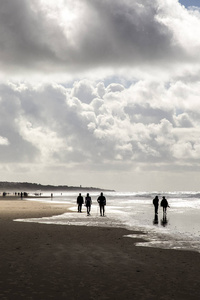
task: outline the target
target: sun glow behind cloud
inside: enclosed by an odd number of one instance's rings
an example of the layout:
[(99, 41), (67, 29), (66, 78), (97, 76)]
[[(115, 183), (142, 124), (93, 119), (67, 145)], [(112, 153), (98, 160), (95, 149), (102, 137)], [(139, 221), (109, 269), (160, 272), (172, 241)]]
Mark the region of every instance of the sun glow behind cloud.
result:
[(81, 7), (80, 3), (77, 3), (73, 1), (69, 1), (61, 0), (57, 1), (49, 0), (51, 1), (44, 0), (40, 0), (41, 2), (41, 8), (45, 10), (48, 17), (57, 21), (59, 24), (68, 27), (69, 23), (73, 23), (79, 19), (80, 15)]
[(60, 26), (62, 27), (63, 31), (66, 35), (67, 39), (68, 38), (72, 37), (74, 31), (84, 10), (84, 8), (82, 4), (78, 1), (64, 0), (52, 1), (54, 0), (47, 1), (49, 0), (40, 0), (41, 2), (41, 9), (45, 11), (45, 14), (47, 18), (56, 23)]

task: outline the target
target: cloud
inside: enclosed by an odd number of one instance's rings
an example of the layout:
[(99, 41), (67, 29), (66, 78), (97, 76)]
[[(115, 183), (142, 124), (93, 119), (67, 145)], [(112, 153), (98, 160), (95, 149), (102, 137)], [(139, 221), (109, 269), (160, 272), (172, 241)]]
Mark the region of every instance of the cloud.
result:
[(68, 76), (78, 76), (86, 74), (101, 74), (107, 72), (111, 74), (129, 69), (133, 75), (143, 73), (153, 74), (156, 70), (166, 74), (170, 69), (170, 74), (183, 74), (183, 72), (192, 72), (192, 63), (196, 63), (196, 72), (199, 72), (199, 50), (200, 41), (199, 36), (200, 18), (196, 10), (187, 10), (176, 1), (153, 0), (148, 3), (144, 1), (114, 0), (110, 1), (88, 0), (80, 1), (62, 0), (54, 1), (36, 0), (32, 1), (24, 0), (19, 1), (3, 0), (1, 4), (0, 21), (1, 34), (0, 39), (1, 50), (0, 52), (1, 76), (17, 76), (24, 78), (42, 75), (46, 77), (61, 74)]
[[(147, 169), (151, 164), (164, 165), (170, 164), (172, 169), (176, 169), (177, 157), (182, 165), (195, 162), (198, 158), (200, 141), (199, 134), (199, 118), (200, 114), (198, 102), (195, 97), (199, 90), (199, 84), (186, 85), (174, 83), (167, 87), (161, 82), (151, 82), (143, 81), (133, 84), (127, 88), (121, 85), (112, 84), (106, 87), (103, 82), (83, 81), (75, 82), (71, 88), (67, 88), (62, 85), (54, 84), (42, 85), (35, 87), (24, 83), (23, 88), (16, 84), (1, 85), (1, 100), (0, 104), (1, 126), (1, 137), (0, 141), (1, 163), (6, 162), (41, 163), (46, 166), (51, 165), (79, 164), (85, 165), (86, 161), (90, 165), (99, 163), (103, 166), (115, 168), (121, 161), (121, 168), (125, 170), (129, 166), (144, 168), (144, 161)], [(104, 92), (100, 96), (97, 92), (100, 86)], [(193, 91), (193, 93), (183, 93), (184, 89)], [(8, 105), (8, 101), (15, 103), (15, 107)], [(78, 91), (81, 86), (80, 100)], [(4, 150), (5, 144), (7, 148), (6, 154)], [(169, 98), (175, 100), (169, 103)], [(151, 89), (156, 85), (157, 89)], [(188, 95), (184, 99), (183, 95)], [(189, 101), (191, 105), (187, 106)]]
[(0, 143), (1, 147), (3, 145), (7, 146), (5, 145), (9, 145), (9, 143), (8, 139), (1, 136), (0, 137)]
[(23, 178), (25, 172), (30, 179), (33, 173), (35, 178), (39, 173), (42, 180), (47, 177), (47, 170), (54, 178), (57, 171), (62, 182), (66, 172), (71, 177), (94, 181), (96, 176), (104, 180), (103, 174), (105, 170), (111, 177), (118, 174), (135, 174), (153, 172), (169, 172), (197, 170), (199, 165), (200, 134), (199, 130), (200, 110), (199, 102), (200, 46), (199, 30), (200, 26), (200, 13), (195, 7), (188, 9), (173, 0), (132, 1), (128, 0), (57, 0), (19, 0), (3, 0), (1, 4), (0, 21), (0, 158), (2, 174), (17, 174)]

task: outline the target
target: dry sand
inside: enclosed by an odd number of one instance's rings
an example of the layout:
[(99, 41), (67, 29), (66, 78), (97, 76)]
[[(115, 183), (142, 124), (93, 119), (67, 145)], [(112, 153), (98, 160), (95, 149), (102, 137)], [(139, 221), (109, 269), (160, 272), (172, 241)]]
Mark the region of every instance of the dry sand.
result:
[(68, 205), (40, 203), (12, 198), (3, 201), (0, 196), (0, 299), (27, 299), (44, 300), (53, 299), (57, 300), (64, 299), (81, 299), (93, 299), (97, 300), (110, 299), (116, 300), (151, 299), (200, 299), (199, 281), (200, 277), (200, 254), (193, 252), (155, 249), (135, 246), (136, 239), (126, 238), (122, 236), (130, 232), (123, 229), (83, 227), (14, 222), (12, 219), (48, 216), (61, 214), (67, 211)]

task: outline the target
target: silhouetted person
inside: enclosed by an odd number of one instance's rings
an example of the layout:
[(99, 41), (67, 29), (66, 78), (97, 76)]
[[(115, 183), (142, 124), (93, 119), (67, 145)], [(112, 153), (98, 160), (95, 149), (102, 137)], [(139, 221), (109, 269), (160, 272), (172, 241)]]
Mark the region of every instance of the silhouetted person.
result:
[(78, 197), (77, 197), (78, 211), (78, 212), (82, 212), (82, 206), (84, 201), (82, 196), (80, 192)]
[(166, 213), (167, 209), (167, 207), (170, 207), (166, 198), (163, 196), (162, 199), (161, 204), (160, 204), (162, 208), (163, 206), (163, 213)]
[(91, 206), (92, 202), (92, 200), (88, 192), (85, 198), (85, 204), (87, 208), (87, 215), (90, 215)]
[(159, 200), (158, 196), (157, 196), (153, 199), (153, 203), (155, 210), (155, 214), (158, 214)]
[(100, 209), (100, 215), (103, 216), (104, 216), (105, 211), (106, 199), (102, 192), (101, 193), (99, 197), (98, 196), (97, 202), (99, 203)]

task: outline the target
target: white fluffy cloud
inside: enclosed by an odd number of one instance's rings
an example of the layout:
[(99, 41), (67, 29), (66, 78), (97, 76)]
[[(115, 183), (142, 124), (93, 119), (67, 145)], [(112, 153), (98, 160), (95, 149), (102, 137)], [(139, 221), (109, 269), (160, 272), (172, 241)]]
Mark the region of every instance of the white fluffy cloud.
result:
[(9, 145), (9, 142), (7, 138), (3, 137), (0, 136), (0, 145), (6, 145), (4, 146)]
[[(27, 84), (23, 89), (16, 85), (4, 85), (1, 90), (1, 125), (2, 145), (6, 144), (10, 150), (7, 154), (9, 160), (13, 155), (12, 149), (19, 149), (23, 142), (24, 156), (20, 159), (27, 160), (27, 153), (30, 153), (31, 160), (47, 162), (53, 164), (57, 162), (61, 164), (67, 162), (87, 162), (94, 163), (100, 160), (102, 164), (112, 164), (116, 161), (126, 161), (135, 165), (145, 162), (152, 163), (167, 163), (171, 161), (176, 167), (176, 158), (182, 159), (182, 164), (186, 161), (192, 164), (198, 157), (199, 146), (200, 142), (199, 129), (200, 110), (196, 98), (199, 88), (199, 84), (189, 86), (182, 83), (179, 87), (177, 83), (165, 87), (161, 82), (138, 82), (126, 88), (119, 84), (104, 86), (104, 82), (98, 83), (84, 80), (76, 83), (69, 89), (61, 85), (46, 85), (35, 88)], [(103, 96), (98, 95), (98, 89), (100, 85), (104, 92)], [(13, 106), (7, 105), (8, 101), (12, 101), (17, 104), (13, 111)], [(184, 90), (192, 90), (187, 94)], [(175, 100), (169, 102), (169, 98)], [(2, 163), (5, 157), (1, 157)]]

